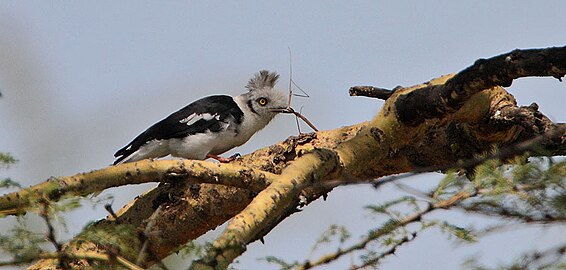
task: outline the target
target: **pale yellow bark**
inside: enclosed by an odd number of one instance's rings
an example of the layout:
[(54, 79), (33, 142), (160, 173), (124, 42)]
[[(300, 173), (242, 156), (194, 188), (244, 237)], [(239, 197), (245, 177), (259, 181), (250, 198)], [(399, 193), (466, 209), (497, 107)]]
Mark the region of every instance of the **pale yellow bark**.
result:
[[(235, 161), (231, 165), (200, 161), (146, 161), (107, 168), (42, 184), (20, 192), (0, 197), (0, 210), (4, 213), (19, 213), (43, 195), (55, 200), (64, 195), (84, 195), (113, 186), (151, 181), (167, 182), (139, 197), (119, 211), (117, 219), (110, 218), (94, 224), (91, 228), (117, 237), (119, 243), (129, 243), (128, 249), (117, 250), (124, 259), (134, 262), (143, 243), (137, 235), (117, 235), (117, 226), (126, 224), (138, 231), (145, 231), (148, 221), (158, 206), (161, 210), (160, 218), (152, 221), (154, 235), (147, 235), (149, 257), (140, 265), (146, 267), (174, 252), (184, 244), (232, 218), (225, 231), (215, 242), (206, 257), (192, 265), (194, 269), (224, 269), (245, 250), (247, 244), (260, 238), (296, 209), (328, 193), (334, 186), (355, 181), (365, 181), (383, 176), (414, 171), (419, 169), (456, 163), (460, 159), (471, 158), (490, 151), (494, 146), (500, 147), (515, 143), (524, 130), (519, 124), (498, 125), (492, 121), (493, 116), (504, 109), (517, 107), (513, 96), (500, 87), (475, 89), (494, 82), (478, 80), (468, 84), (450, 97), (442, 96), (441, 103), (451, 99), (456, 104), (464, 98), (463, 106), (450, 106), (443, 108), (441, 117), (430, 117), (403, 123), (399, 118), (397, 104), (401, 98), (436, 85), (436, 89), (444, 89), (447, 81), (455, 75), (448, 75), (423, 84), (397, 90), (387, 100), (372, 120), (351, 126), (294, 137), (275, 145), (258, 150)], [(95, 242), (83, 239), (80, 234), (65, 247), (69, 249), (105, 253)], [(46, 269), (57, 264), (55, 260), (43, 260), (34, 265), (33, 269)], [(83, 261), (83, 266), (88, 267), (99, 262)], [(470, 70), (465, 70), (464, 77), (469, 76)], [(530, 69), (519, 74), (530, 74)], [(495, 81), (508, 81), (497, 77)]]

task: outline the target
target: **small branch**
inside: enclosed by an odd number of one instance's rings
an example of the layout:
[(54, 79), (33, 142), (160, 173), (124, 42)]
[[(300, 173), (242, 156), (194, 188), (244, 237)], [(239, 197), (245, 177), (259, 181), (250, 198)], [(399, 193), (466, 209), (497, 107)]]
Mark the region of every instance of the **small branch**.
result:
[[(464, 210), (468, 212), (481, 214), (485, 216), (491, 216), (508, 219), (519, 220), (527, 224), (550, 224), (557, 223), (562, 224), (566, 223), (566, 217), (558, 215), (552, 215), (539, 210), (541, 212), (537, 214), (545, 214), (541, 217), (530, 216), (515, 210), (502, 207), (498, 205), (489, 205), (489, 203), (483, 202), (476, 202), (471, 205), (467, 206), (459, 206)], [(490, 208), (484, 208), (486, 207), (492, 207)]]
[(195, 183), (209, 183), (243, 188), (255, 192), (262, 190), (275, 179), (276, 175), (266, 172), (232, 164), (221, 164), (212, 162), (196, 160), (141, 160), (143, 161), (122, 164), (71, 176), (55, 178), (29, 188), (1, 196), (0, 201), (0, 215), (20, 214), (26, 212), (26, 208), (32, 205), (38, 200), (45, 197), (52, 201), (56, 201), (67, 195), (84, 196), (113, 187), (151, 182), (173, 182), (189, 181)]
[(434, 203), (429, 203), (427, 207), (402, 219), (394, 221), (396, 226), (391, 226), (383, 227), (386, 229), (379, 229), (365, 237), (362, 241), (345, 249), (340, 249), (336, 252), (325, 255), (315, 261), (307, 261), (297, 268), (297, 270), (304, 270), (333, 262), (345, 255), (350, 254), (356, 251), (365, 249), (367, 245), (381, 237), (401, 227), (404, 227), (412, 223), (421, 221), (423, 216), (437, 209), (442, 209), (450, 207), (468, 198), (473, 197), (479, 194), (478, 192), (468, 192), (462, 191), (445, 200)]
[(272, 111), (280, 113), (294, 114), (294, 115), (302, 120), (312, 129), (316, 132), (320, 131), (304, 116), (300, 113), (296, 111), (291, 107), (286, 107), (288, 108), (278, 109), (273, 109)]
[(349, 95), (352, 96), (363, 96), (373, 98), (377, 98), (383, 100), (387, 100), (397, 89), (401, 88), (397, 87), (393, 90), (371, 86), (354, 86), (349, 89)]
[(349, 247), (344, 249), (340, 249), (336, 252), (325, 255), (315, 261), (307, 261), (297, 268), (299, 270), (304, 270), (309, 269), (326, 264), (330, 263), (340, 258), (345, 255), (350, 254), (356, 251), (365, 249), (368, 244), (377, 239), (391, 232), (396, 229), (421, 220), (422, 216), (430, 212), (435, 209), (431, 204), (428, 207), (418, 212), (404, 218), (396, 222), (396, 226), (387, 227), (386, 229), (380, 229), (375, 232), (370, 234), (366, 237), (360, 242)]
[(316, 132), (320, 131), (304, 116), (301, 113), (297, 112), (293, 112), (294, 115), (298, 117), (302, 120), (312, 129)]
[(354, 265), (350, 267), (350, 270), (356, 270), (363, 269), (368, 267), (375, 266), (379, 261), (388, 256), (393, 255), (394, 255), (397, 250), (399, 247), (416, 239), (417, 233), (418, 232), (411, 233), (411, 237), (407, 236), (406, 236), (395, 242), (395, 244), (387, 250), (383, 252), (377, 256), (373, 258), (368, 260), (362, 264), (358, 266)]
[(45, 222), (47, 226), (47, 233), (46, 235), (49, 242), (52, 243), (58, 253), (62, 251), (62, 244), (58, 243), (55, 236), (53, 224), (52, 225), (51, 219), (48, 213), (48, 204), (43, 202), (40, 210), (39, 215)]
[(51, 221), (51, 218), (49, 214), (49, 202), (43, 199), (40, 207), (39, 216), (44, 220), (47, 227), (47, 232), (46, 236), (48, 241), (53, 244), (56, 250), (56, 253), (61, 255), (57, 258), (58, 260), (58, 267), (65, 269), (70, 269), (67, 261), (67, 257), (63, 251), (62, 246), (57, 240), (55, 236), (55, 233), (53, 225)]
[(127, 269), (132, 270), (142, 270), (144, 269), (122, 257), (108, 254), (103, 254), (96, 252), (90, 252), (86, 251), (84, 252), (66, 253), (62, 254), (58, 252), (54, 252), (50, 253), (48, 252), (39, 254), (39, 255), (32, 258), (21, 258), (17, 260), (5, 262), (0, 262), (0, 267), (6, 266), (10, 266), (19, 265), (30, 263), (38, 259), (57, 259), (64, 256), (70, 259), (77, 260), (91, 260), (108, 262), (115, 261)]

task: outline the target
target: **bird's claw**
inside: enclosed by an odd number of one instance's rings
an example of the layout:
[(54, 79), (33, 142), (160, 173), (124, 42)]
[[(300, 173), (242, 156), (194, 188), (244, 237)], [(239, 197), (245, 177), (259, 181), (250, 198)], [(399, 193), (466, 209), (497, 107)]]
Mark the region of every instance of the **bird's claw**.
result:
[(221, 163), (228, 163), (242, 156), (238, 153), (235, 154), (227, 158), (222, 157), (217, 155), (209, 154), (208, 153), (207, 158), (211, 158), (215, 159)]

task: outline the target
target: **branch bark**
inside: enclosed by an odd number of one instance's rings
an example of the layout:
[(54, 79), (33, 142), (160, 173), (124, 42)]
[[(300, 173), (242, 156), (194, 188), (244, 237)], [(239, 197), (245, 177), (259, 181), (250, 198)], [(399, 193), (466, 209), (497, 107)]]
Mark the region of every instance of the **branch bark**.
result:
[[(550, 76), (559, 78), (566, 74), (566, 47), (533, 50), (518, 50), (486, 60), (480, 59), (472, 66), (455, 75), (449, 75), (407, 88), (398, 88), (390, 95), (377, 115), (370, 121), (346, 127), (293, 137), (273, 146), (258, 150), (235, 161), (230, 165), (220, 165), (204, 161), (144, 161), (125, 166), (110, 167), (84, 176), (109, 175), (105, 179), (117, 186), (138, 181), (156, 181), (167, 182), (137, 198), (117, 213), (118, 218), (110, 217), (91, 226), (90, 230), (104, 231), (121, 243), (127, 243), (129, 249), (118, 252), (127, 260), (136, 261), (142, 248), (148, 252), (140, 263), (146, 268), (175, 251), (184, 244), (232, 218), (226, 230), (214, 243), (207, 256), (191, 265), (195, 269), (223, 269), (245, 250), (246, 245), (260, 238), (297, 209), (328, 193), (334, 186), (342, 182), (361, 181), (389, 175), (413, 171), (417, 168), (434, 168), (456, 164), (460, 160), (468, 160), (491, 151), (493, 147), (504, 148), (552, 131), (563, 132), (544, 147), (554, 154), (564, 154), (566, 141), (564, 131), (541, 114), (536, 107), (526, 108), (518, 107), (512, 95), (500, 86), (509, 86), (514, 79), (527, 76)], [(0, 209), (23, 209), (29, 200), (16, 198), (39, 192), (44, 197), (45, 192), (33, 188), (0, 198)], [(66, 249), (105, 252), (101, 246), (80, 234), (66, 245)], [(125, 225), (142, 232), (152, 215), (159, 207), (161, 212), (160, 218), (152, 220), (152, 231), (159, 232), (142, 237), (138, 234), (118, 234), (119, 227)], [(107, 187), (96, 184), (82, 185), (78, 190), (58, 185), (56, 193), (80, 195)], [(30, 269), (44, 269), (57, 266), (56, 260), (41, 260)], [(146, 166), (156, 174), (148, 172), (145, 178), (137, 175), (136, 166)], [(91, 266), (102, 262), (83, 260), (82, 265)], [(193, 169), (206, 168), (206, 173), (199, 176)], [(52, 200), (61, 197), (49, 195)], [(12, 208), (3, 206), (11, 203)], [(525, 118), (521, 115), (530, 112)]]
[(241, 166), (230, 164), (213, 163), (195, 160), (163, 160), (159, 161), (149, 160), (144, 160), (139, 162), (128, 163), (66, 177), (51, 178), (47, 181), (23, 190), (5, 195), (0, 197), (0, 215), (11, 215), (27, 212), (26, 208), (43, 199), (58, 200), (66, 196), (83, 196), (102, 191), (108, 188), (126, 185), (152, 182), (173, 183), (177, 182), (200, 183), (207, 183), (238, 187), (257, 192), (265, 188), (275, 177), (272, 173), (256, 170)]

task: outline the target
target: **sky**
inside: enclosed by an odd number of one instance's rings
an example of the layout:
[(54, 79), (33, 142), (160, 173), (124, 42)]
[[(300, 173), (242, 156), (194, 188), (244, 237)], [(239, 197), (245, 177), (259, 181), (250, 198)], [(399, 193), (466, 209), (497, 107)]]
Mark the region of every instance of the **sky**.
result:
[[(0, 171), (0, 176), (8, 176), (26, 185), (36, 184), (54, 176), (63, 176), (105, 167), (112, 163), (114, 152), (152, 124), (196, 99), (213, 94), (237, 95), (244, 92), (247, 79), (262, 68), (281, 73), (280, 89), (285, 92), (289, 78), (289, 47), (292, 52), (293, 80), (311, 95), (308, 99), (296, 98), (293, 102), (320, 130), (332, 129), (369, 120), (381, 108), (382, 101), (348, 96), (348, 88), (355, 85), (370, 85), (389, 88), (399, 85), (408, 86), (463, 69), (479, 58), (487, 58), (519, 48), (534, 48), (566, 45), (564, 32), (566, 1), (214, 1), (23, 1), (8, 0), (0, 2), (0, 123), (0, 151), (11, 152), (20, 162), (7, 171)], [(235, 266), (241, 269), (277, 269), (272, 265), (258, 262), (256, 258), (273, 255), (291, 260), (304, 260), (322, 231), (333, 223), (351, 228), (355, 239), (383, 220), (371, 217), (362, 207), (400, 196), (403, 192), (390, 186), (376, 191), (367, 185), (336, 188), (326, 201), (318, 201), (282, 223), (265, 238), (266, 244), (253, 243)], [(507, 262), (527, 249), (550, 246), (566, 239), (559, 229), (536, 228), (514, 230), (485, 238), (473, 245), (457, 245), (437, 230), (428, 231), (383, 262), (382, 269), (455, 269), (469, 256), (480, 255), (481, 261), (492, 265)], [(557, 122), (565, 122), (564, 103), (566, 96), (565, 85), (551, 78), (529, 78), (516, 81), (509, 89), (521, 106), (537, 102), (542, 112)], [(245, 145), (232, 151), (245, 154), (297, 134), (295, 120), (290, 116), (280, 116)], [(68, 239), (88, 222), (105, 217), (106, 211), (99, 206), (72, 211), (66, 215), (69, 232), (59, 231), (61, 239)], [(114, 195), (113, 205), (116, 209), (153, 185), (141, 185), (113, 189), (102, 193)], [(448, 219), (463, 226), (476, 223), (482, 224), (492, 221), (452, 211), (436, 213), (435, 217)], [(442, 176), (430, 174), (403, 181), (418, 188), (432, 187)], [(320, 269), (342, 269), (350, 263), (347, 259)], [(184, 263), (178, 256), (166, 261), (176, 267)], [(13, 220), (0, 220), (1, 227), (6, 229)], [(211, 233), (202, 239), (210, 241), (215, 235)]]

